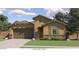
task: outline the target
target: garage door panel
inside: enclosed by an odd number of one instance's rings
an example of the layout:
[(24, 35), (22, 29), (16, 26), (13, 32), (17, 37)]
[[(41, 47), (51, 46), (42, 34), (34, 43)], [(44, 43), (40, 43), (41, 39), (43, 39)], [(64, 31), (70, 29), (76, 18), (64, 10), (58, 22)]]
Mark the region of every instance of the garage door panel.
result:
[(14, 29), (14, 38), (18, 38), (29, 39), (33, 38), (33, 29), (27, 29), (29, 28), (25, 29)]
[(14, 38), (24, 38), (24, 32), (23, 34), (22, 30), (16, 29), (14, 31)]

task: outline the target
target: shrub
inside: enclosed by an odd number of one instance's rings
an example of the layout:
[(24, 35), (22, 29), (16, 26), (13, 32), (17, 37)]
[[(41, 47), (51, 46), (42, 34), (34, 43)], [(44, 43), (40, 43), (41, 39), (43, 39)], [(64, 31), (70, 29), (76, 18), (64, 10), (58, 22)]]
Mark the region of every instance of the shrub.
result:
[(74, 40), (79, 40), (77, 39), (69, 39), (73, 41)]
[(46, 38), (40, 38), (40, 40), (49, 40)]
[(52, 38), (49, 40), (61, 41), (65, 40), (64, 39)]
[(51, 38), (50, 39), (46, 38), (40, 38), (40, 40), (52, 40), (59, 41), (63, 41), (65, 39), (63, 39)]

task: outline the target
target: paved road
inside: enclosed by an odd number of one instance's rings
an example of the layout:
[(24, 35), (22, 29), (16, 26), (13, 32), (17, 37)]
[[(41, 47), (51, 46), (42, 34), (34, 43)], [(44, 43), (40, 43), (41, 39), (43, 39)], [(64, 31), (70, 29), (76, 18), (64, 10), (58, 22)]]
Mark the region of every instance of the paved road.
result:
[(25, 43), (30, 41), (30, 39), (10, 39), (8, 40), (7, 40), (0, 42), (0, 48), (18, 48), (22, 47)]

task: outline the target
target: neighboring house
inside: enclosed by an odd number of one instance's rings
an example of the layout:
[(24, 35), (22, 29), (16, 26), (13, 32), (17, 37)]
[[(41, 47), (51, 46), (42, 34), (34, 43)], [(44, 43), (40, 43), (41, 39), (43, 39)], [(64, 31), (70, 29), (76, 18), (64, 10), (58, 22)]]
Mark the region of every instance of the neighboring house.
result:
[(32, 22), (22, 21), (18, 21), (14, 22), (12, 27), (10, 31), (11, 35), (12, 33), (12, 38), (13, 38), (17, 39), (15, 38), (24, 39), (39, 38), (59, 38), (64, 39), (65, 37), (65, 30), (66, 32), (65, 27), (66, 24), (62, 22), (55, 20), (50, 19), (46, 17), (39, 15), (33, 18), (34, 21)]

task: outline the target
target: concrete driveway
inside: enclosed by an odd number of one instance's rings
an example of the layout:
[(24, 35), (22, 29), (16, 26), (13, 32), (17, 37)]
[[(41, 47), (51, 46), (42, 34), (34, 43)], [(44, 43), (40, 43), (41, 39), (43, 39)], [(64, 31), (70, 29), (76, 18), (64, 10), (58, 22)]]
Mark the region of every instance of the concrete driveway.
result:
[(21, 47), (26, 43), (30, 41), (30, 39), (8, 39), (10, 40), (5, 40), (1, 42), (0, 43), (0, 48), (20, 48)]

